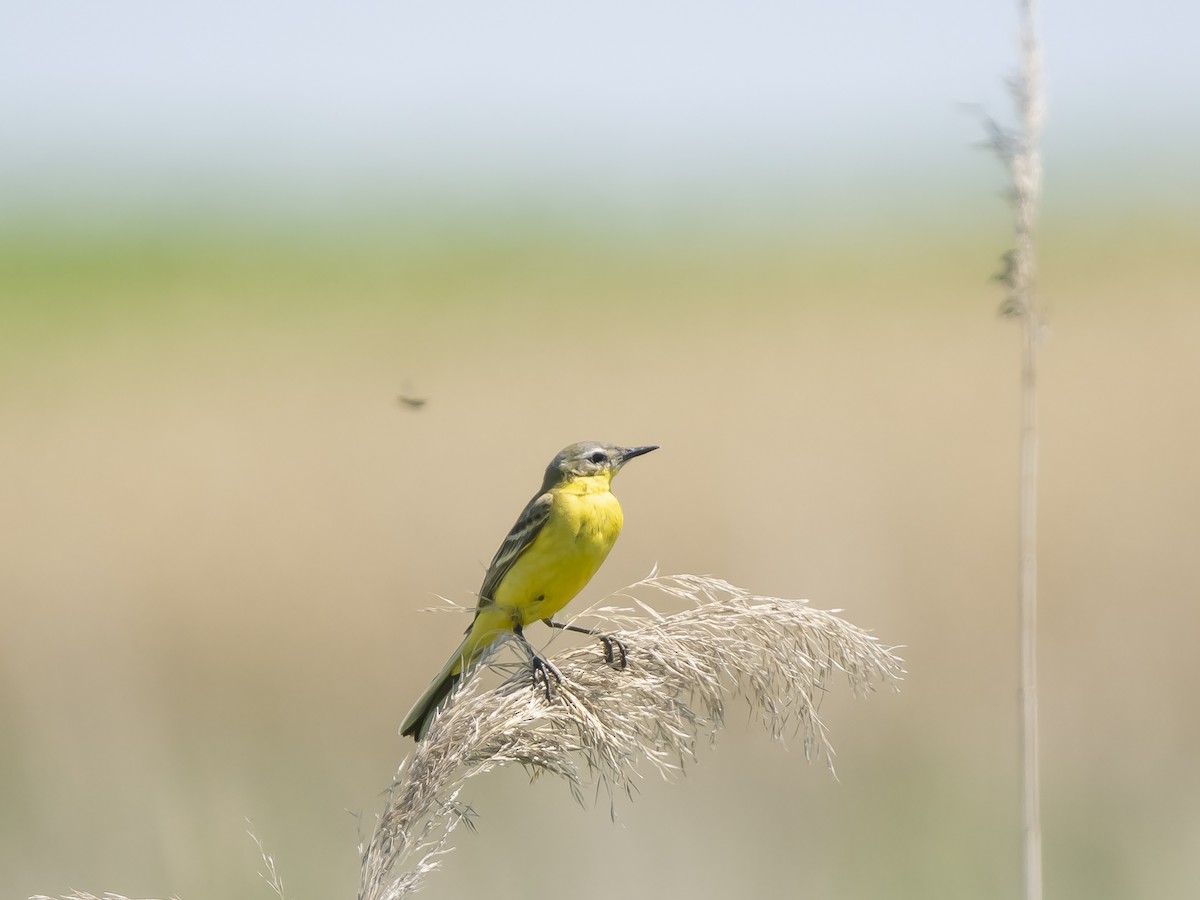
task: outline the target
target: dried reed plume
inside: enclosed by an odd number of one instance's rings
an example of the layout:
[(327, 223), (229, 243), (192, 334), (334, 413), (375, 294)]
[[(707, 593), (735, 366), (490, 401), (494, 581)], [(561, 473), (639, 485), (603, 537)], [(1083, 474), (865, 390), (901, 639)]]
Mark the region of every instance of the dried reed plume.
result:
[[(806, 758), (833, 754), (816, 710), (830, 677), (841, 672), (857, 696), (881, 684), (894, 684), (903, 674), (900, 658), (870, 635), (831, 612), (812, 609), (800, 601), (756, 596), (712, 576), (652, 576), (614, 595), (633, 602), (642, 612), (607, 607), (590, 611), (603, 631), (620, 639), (628, 649), (628, 666), (621, 671), (607, 665), (593, 644), (564, 650), (552, 659), (564, 676), (551, 701), (531, 688), (528, 662), (491, 667), (508, 673), (497, 687), (485, 688), (479, 676), (468, 680), (444, 708), (411, 756), (400, 765), (371, 839), (361, 850), (359, 900), (396, 900), (415, 892), (446, 850), (449, 836), (460, 823), (470, 824), (472, 811), (459, 800), (466, 780), (502, 765), (520, 763), (536, 777), (545, 773), (562, 777), (580, 801), (585, 785), (598, 784), (610, 794), (630, 793), (643, 765), (667, 777), (682, 771), (699, 739), (720, 727), (728, 698), (741, 694), (775, 739), (802, 731)], [(641, 599), (656, 592), (687, 602), (688, 609), (660, 616)]]

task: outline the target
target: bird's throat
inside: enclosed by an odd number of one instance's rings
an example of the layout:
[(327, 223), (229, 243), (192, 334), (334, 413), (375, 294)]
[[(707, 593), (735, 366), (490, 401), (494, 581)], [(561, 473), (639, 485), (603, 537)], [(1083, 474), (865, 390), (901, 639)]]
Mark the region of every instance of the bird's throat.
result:
[(563, 493), (581, 495), (588, 495), (609, 492), (613, 475), (610, 471), (591, 476), (576, 477), (556, 487), (555, 490)]

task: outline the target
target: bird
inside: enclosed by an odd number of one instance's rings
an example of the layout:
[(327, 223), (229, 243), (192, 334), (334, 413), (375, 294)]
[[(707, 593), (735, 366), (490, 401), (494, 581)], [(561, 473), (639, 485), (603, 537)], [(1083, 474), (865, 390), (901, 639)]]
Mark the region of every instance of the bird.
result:
[(560, 451), (547, 466), (540, 489), (525, 506), (492, 559), (480, 589), (474, 617), (464, 639), (403, 720), (399, 733), (421, 741), (441, 704), (489, 647), (504, 634), (514, 632), (530, 657), (534, 689), (543, 682), (548, 699), (551, 693), (550, 678), (561, 681), (559, 671), (535, 652), (523, 633), (525, 626), (540, 620), (552, 627), (595, 635), (603, 642), (606, 661), (623, 669), (626, 661), (625, 647), (617, 640), (577, 626), (555, 622), (552, 618), (584, 588), (606, 559), (623, 526), (623, 511), (610, 489), (613, 477), (631, 460), (660, 448), (653, 446), (626, 447), (587, 440), (572, 444)]

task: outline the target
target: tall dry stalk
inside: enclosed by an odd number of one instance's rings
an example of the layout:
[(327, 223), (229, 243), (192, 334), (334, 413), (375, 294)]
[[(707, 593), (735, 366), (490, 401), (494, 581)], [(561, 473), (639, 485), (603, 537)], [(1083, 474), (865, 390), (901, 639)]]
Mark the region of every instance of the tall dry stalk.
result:
[(1012, 176), (1010, 198), (1014, 213), (1014, 247), (1004, 256), (1004, 265), (997, 277), (1008, 289), (1001, 313), (1018, 319), (1022, 333), (1019, 531), (1020, 681), (1020, 724), (1023, 836), (1023, 880), (1025, 900), (1042, 900), (1042, 880), (1037, 673), (1036, 664), (1037, 610), (1037, 500), (1038, 478), (1037, 357), (1042, 318), (1035, 291), (1036, 261), (1034, 231), (1041, 200), (1042, 172), (1040, 138), (1044, 115), (1041, 56), (1036, 29), (1036, 0), (1021, 0), (1021, 68), (1010, 84), (1020, 118), (1016, 127), (1008, 128), (988, 118), (989, 142)]

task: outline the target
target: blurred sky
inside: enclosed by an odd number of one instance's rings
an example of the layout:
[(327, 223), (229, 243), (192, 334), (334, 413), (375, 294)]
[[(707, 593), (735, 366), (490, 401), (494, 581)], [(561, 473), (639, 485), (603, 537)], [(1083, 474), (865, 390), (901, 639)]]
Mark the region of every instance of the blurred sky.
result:
[[(976, 103), (1008, 116), (1002, 80), (1016, 65), (1017, 3), (946, 0), (824, 3), (651, 0), (574, 4), (549, 0), (321, 3), (285, 0), (179, 2), (45, 0), (6, 4), (0, 15), (0, 187), (9, 209), (66, 205), (96, 197), (162, 201), (215, 190), (253, 197), (287, 196), (299, 204), (372, 192), (383, 184), (463, 194), (510, 188), (629, 200), (651, 193), (778, 179), (800, 183), (883, 172), (887, 178), (941, 174), (964, 163), (980, 130), (959, 104)], [(1101, 0), (1041, 5), (1050, 106), (1046, 144), (1050, 164), (1062, 160), (1063, 176), (1104, 181), (1177, 203), (1200, 141), (1200, 56), (1194, 49), (1200, 6), (1187, 0), (1151, 0), (1138, 6)]]

